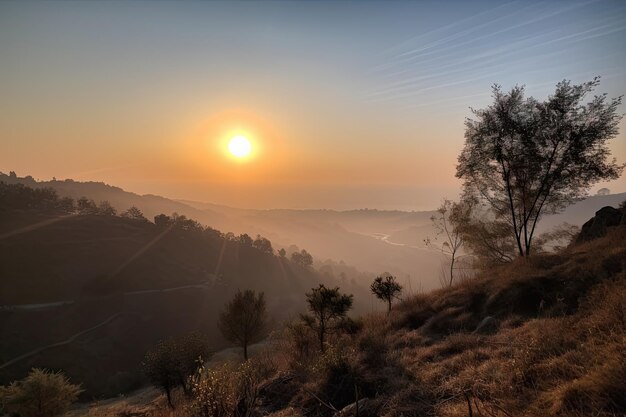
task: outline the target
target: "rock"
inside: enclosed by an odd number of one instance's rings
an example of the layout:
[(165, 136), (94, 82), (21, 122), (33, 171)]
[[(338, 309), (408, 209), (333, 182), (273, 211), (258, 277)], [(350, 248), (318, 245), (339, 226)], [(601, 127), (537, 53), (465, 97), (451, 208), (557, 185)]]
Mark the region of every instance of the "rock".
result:
[(491, 316), (487, 316), (478, 324), (476, 328), (472, 333), (474, 334), (478, 333), (483, 334), (488, 334), (496, 332), (499, 326), (497, 319)]
[(615, 207), (606, 206), (596, 212), (594, 217), (588, 221), (582, 226), (581, 231), (576, 240), (576, 244), (589, 241), (602, 237), (606, 235), (608, 227), (616, 226), (619, 225), (623, 218), (624, 214), (622, 210), (614, 208)]

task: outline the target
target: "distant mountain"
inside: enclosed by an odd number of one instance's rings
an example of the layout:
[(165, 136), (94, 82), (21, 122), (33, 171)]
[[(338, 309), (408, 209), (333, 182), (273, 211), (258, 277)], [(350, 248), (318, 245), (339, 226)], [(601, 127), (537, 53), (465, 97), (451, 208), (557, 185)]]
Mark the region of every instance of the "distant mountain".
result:
[[(152, 195), (140, 195), (101, 183), (90, 182), (84, 183), (70, 180), (37, 182), (30, 177), (23, 178), (0, 174), (0, 181), (19, 182), (35, 187), (51, 187), (61, 195), (75, 198), (84, 195), (95, 200), (107, 200), (120, 211), (132, 205), (139, 207), (149, 218), (161, 213), (169, 214), (176, 212), (197, 220), (201, 223), (226, 232), (247, 233), (253, 236), (260, 234), (270, 239), (276, 248), (304, 248), (320, 260), (330, 259), (344, 262), (372, 275), (387, 272), (394, 274), (407, 286), (414, 288), (430, 289), (438, 287), (442, 268), (445, 262), (441, 254), (424, 246), (424, 238), (436, 236), (430, 220), (435, 211), (412, 212), (363, 209), (346, 211), (324, 210), (288, 210), (284, 209), (264, 210), (234, 208), (218, 204), (185, 200), (174, 200)], [(606, 205), (615, 206), (626, 198), (626, 193), (601, 196), (593, 196), (570, 207), (561, 214), (544, 218), (539, 224), (538, 231), (542, 232), (564, 222), (580, 226), (597, 210)]]

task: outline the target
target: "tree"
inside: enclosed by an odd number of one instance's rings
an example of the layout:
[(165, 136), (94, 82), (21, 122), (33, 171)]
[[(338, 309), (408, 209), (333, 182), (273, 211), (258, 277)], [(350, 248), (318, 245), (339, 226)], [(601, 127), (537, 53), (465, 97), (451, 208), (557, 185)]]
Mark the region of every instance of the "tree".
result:
[(340, 293), (339, 288), (327, 288), (321, 283), (318, 288), (313, 288), (311, 292), (306, 294), (307, 301), (311, 315), (302, 315), (301, 317), (306, 324), (317, 333), (321, 352), (324, 352), (326, 335), (341, 329), (342, 320), (344, 320), (353, 303), (353, 296)]
[(283, 248), (281, 248), (278, 252), (278, 253), (281, 258), (285, 258), (286, 254), (286, 250)]
[(79, 385), (71, 384), (68, 378), (61, 373), (42, 369), (33, 368), (25, 379), (13, 382), (7, 386), (0, 386), (0, 404), (4, 409), (8, 413), (22, 417), (54, 417), (63, 415), (67, 412), (71, 404), (75, 402), (82, 391)]
[(226, 339), (243, 347), (244, 359), (248, 360), (248, 345), (261, 341), (267, 335), (267, 319), (266, 304), (263, 292), (257, 294), (252, 290), (247, 290), (243, 292), (238, 291), (230, 302), (227, 303), (219, 318), (218, 327)]
[(606, 188), (602, 188), (597, 191), (596, 195), (601, 196), (606, 196), (611, 194), (610, 189)]
[(313, 260), (312, 256), (305, 250), (303, 249), (299, 252), (295, 252), (291, 254), (291, 261), (305, 268), (309, 267), (313, 264)]
[(256, 238), (251, 245), (263, 253), (272, 254), (273, 250), (272, 245), (270, 240), (259, 235), (258, 234)]
[(156, 226), (160, 228), (164, 228), (172, 224), (173, 224), (173, 220), (168, 216), (164, 214), (159, 214), (154, 217), (154, 222)]
[(77, 200), (76, 204), (77, 208), (79, 214), (84, 215), (89, 215), (98, 214), (98, 209), (95, 202), (85, 197), (82, 197)]
[(168, 404), (173, 410), (174, 406), (171, 397), (171, 392), (175, 387), (179, 385), (180, 380), (176, 362), (174, 343), (170, 340), (165, 340), (160, 342), (146, 353), (143, 364), (144, 372), (152, 384), (164, 390), (166, 394)]
[(174, 408), (171, 398), (171, 390), (180, 385), (187, 396), (192, 393), (192, 388), (189, 383), (190, 379), (196, 372), (202, 364), (202, 359), (207, 357), (209, 353), (206, 341), (202, 336), (196, 333), (192, 333), (175, 339), (171, 338), (161, 341), (146, 353), (143, 364), (145, 374), (153, 385), (157, 386), (164, 390), (170, 407)]
[(146, 222), (147, 220), (143, 213), (140, 209), (135, 206), (131, 206), (130, 208), (125, 211), (121, 213), (121, 217), (127, 218), (135, 220), (138, 220)]
[(189, 380), (192, 375), (197, 371), (202, 364), (202, 360), (207, 358), (209, 354), (208, 346), (205, 337), (198, 333), (191, 333), (173, 340), (176, 363), (176, 370), (179, 382), (182, 387), (185, 394), (190, 395), (192, 390)]
[(241, 246), (251, 247), (253, 243), (253, 239), (247, 234), (243, 233), (245, 234), (241, 234), (238, 239), (240, 244), (243, 245)]
[[(450, 272), (449, 284), (451, 287), (454, 277), (454, 269), (458, 254), (464, 242), (462, 228), (459, 227), (461, 220), (467, 217), (469, 206), (466, 204), (453, 202), (445, 198), (440, 207), (436, 210), (436, 214), (431, 217), (431, 221), (438, 235), (432, 240), (426, 237), (425, 242), (427, 246), (436, 246), (441, 252), (450, 257), (450, 265), (449, 274)], [(437, 246), (434, 241), (439, 237), (443, 238), (443, 243)]]
[(395, 277), (390, 275), (384, 275), (376, 278), (372, 284), (370, 288), (373, 294), (382, 301), (386, 301), (388, 305), (388, 312), (392, 311), (391, 310), (391, 305), (393, 299), (398, 297), (402, 290), (402, 286), (397, 282)]
[(98, 207), (97, 211), (99, 215), (108, 216), (115, 216), (117, 213), (116, 209), (107, 201), (105, 200), (101, 201)]
[(538, 222), (543, 215), (557, 213), (577, 199), (586, 195), (590, 187), (599, 181), (618, 178), (624, 167), (609, 159), (610, 153), (607, 142), (617, 135), (621, 116), (617, 111), (622, 98), (608, 100), (605, 94), (586, 100), (587, 95), (599, 84), (599, 77), (593, 80), (576, 86), (565, 80), (557, 84), (554, 94), (543, 102), (530, 97), (524, 98), (524, 87), (515, 87), (505, 94), (498, 85), (493, 87), (493, 104), (484, 109), (473, 110), (475, 118), (466, 120), (465, 145), (459, 159), (456, 176), (464, 180), (464, 198), (474, 197), (487, 206), (495, 220), (504, 221), (508, 225), (518, 256), (528, 257), (531, 253), (533, 236)]

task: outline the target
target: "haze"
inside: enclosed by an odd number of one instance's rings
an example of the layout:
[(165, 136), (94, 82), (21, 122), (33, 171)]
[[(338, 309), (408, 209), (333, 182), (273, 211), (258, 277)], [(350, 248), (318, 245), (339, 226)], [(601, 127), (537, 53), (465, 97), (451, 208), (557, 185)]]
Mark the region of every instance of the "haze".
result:
[[(602, 76), (601, 91), (613, 96), (626, 92), (625, 3), (617, 1), (587, 1), (583, 2), (441, 2), (361, 3), (246, 2), (242, 3), (44, 2), (1, 2), (0, 8), (0, 166), (5, 170), (45, 180), (52, 178), (103, 181), (136, 192), (250, 208), (330, 208), (433, 209), (443, 196), (456, 197), (460, 184), (454, 177), (456, 159), (463, 144), (463, 122), (471, 107), (480, 108), (490, 103), (490, 85), (526, 84), (528, 93), (543, 99), (559, 80), (586, 81), (597, 75)], [(239, 164), (224, 153), (224, 141), (230, 136), (244, 133), (254, 142), (254, 158)], [(626, 125), (622, 122), (620, 136), (610, 144), (617, 161), (626, 161)], [(598, 186), (617, 192), (626, 191), (626, 178)]]

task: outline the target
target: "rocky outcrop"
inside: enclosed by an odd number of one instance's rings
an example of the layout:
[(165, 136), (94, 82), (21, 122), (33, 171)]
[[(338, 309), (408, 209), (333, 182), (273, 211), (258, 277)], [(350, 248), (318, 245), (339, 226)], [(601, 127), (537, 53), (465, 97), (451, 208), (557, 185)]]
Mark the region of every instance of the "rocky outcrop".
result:
[(576, 243), (580, 243), (590, 241), (605, 236), (609, 227), (617, 226), (626, 223), (626, 210), (614, 208), (615, 207), (606, 206), (596, 212), (594, 217), (588, 221), (582, 226), (581, 231), (576, 240)]

